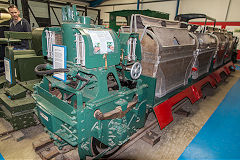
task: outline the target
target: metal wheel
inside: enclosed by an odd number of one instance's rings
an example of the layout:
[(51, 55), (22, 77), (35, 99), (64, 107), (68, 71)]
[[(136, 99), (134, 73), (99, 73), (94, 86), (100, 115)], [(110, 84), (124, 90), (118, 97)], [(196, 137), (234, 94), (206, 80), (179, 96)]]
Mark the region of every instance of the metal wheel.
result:
[[(95, 138), (93, 136), (91, 142), (91, 147), (93, 155), (97, 155), (99, 154), (109, 148), (108, 147), (108, 146), (104, 144)], [(118, 146), (114, 148), (105, 154), (102, 158), (107, 158), (111, 156), (117, 152), (121, 147), (122, 146)]]
[(139, 62), (135, 62), (131, 68), (130, 74), (132, 79), (134, 79), (134, 80), (139, 78), (142, 72), (142, 67), (140, 63)]

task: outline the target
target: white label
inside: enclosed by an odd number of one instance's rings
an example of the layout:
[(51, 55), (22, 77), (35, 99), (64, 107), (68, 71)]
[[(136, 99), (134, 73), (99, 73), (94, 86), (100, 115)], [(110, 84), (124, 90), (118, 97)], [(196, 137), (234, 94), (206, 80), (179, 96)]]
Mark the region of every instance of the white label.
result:
[[(64, 46), (53, 45), (53, 68), (56, 69), (62, 68), (66, 68), (66, 47)], [(66, 79), (66, 73), (55, 73), (53, 76), (58, 79), (65, 81)]]
[(53, 58), (52, 51), (53, 53), (52, 47), (54, 43), (55, 45), (55, 32), (54, 31), (50, 31), (46, 30), (45, 32), (46, 32), (47, 48), (47, 53), (48, 51), (47, 57), (49, 58)]
[(94, 54), (104, 54), (112, 52), (114, 52), (114, 44), (113, 39), (109, 31), (104, 31), (88, 30), (84, 29), (84, 32), (89, 34), (92, 40), (94, 50)]
[(41, 112), (40, 113), (41, 117), (43, 118), (47, 121), (48, 121), (48, 117)]
[(9, 59), (5, 58), (4, 59), (5, 73), (5, 77), (8, 82), (12, 83), (11, 70), (11, 61)]
[(85, 66), (85, 43), (83, 38), (81, 34), (77, 34), (75, 35), (76, 39), (76, 43), (77, 59), (77, 64), (82, 64), (80, 65)]

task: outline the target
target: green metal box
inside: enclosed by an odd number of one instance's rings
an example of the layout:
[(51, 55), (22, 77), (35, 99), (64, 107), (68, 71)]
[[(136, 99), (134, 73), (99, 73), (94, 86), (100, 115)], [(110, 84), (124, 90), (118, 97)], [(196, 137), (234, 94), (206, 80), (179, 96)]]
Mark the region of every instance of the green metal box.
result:
[(15, 55), (14, 57), (15, 61), (16, 75), (18, 80), (21, 81), (26, 81), (36, 79), (38, 78), (34, 70), (37, 64), (45, 63), (42, 56), (37, 56), (29, 54), (26, 55)]
[(17, 84), (12, 87), (4, 89), (6, 90), (6, 93), (9, 97), (10, 95), (11, 100), (19, 99), (22, 98), (26, 97), (26, 92), (27, 90), (18, 84)]

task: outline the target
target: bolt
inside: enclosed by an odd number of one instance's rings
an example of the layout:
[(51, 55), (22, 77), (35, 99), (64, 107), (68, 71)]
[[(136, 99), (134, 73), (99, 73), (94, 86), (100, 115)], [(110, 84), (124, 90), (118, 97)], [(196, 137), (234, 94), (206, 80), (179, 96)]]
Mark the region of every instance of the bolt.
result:
[(75, 129), (71, 132), (73, 133), (77, 133), (77, 130)]
[(76, 117), (74, 116), (70, 118), (73, 120), (76, 120)]
[(76, 111), (74, 110), (70, 113), (72, 114), (76, 114)]

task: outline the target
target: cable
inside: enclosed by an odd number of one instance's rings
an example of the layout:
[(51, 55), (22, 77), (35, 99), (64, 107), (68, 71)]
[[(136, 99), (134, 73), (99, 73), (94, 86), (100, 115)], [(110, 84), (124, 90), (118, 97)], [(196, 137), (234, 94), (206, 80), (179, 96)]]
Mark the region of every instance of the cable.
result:
[(47, 64), (40, 64), (36, 66), (34, 72), (35, 70), (36, 74), (41, 75), (50, 75), (56, 72), (69, 72), (69, 69), (66, 69), (62, 68), (56, 69), (46, 70), (47, 68)]

